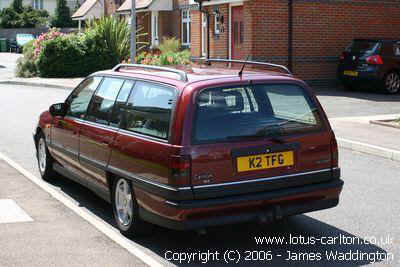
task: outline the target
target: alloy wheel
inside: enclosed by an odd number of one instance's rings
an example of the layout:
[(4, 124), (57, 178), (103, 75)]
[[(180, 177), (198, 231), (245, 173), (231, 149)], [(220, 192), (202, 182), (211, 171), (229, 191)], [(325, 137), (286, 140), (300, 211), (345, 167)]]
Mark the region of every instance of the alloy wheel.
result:
[(115, 188), (115, 207), (118, 219), (120, 225), (125, 228), (126, 226), (127, 228), (131, 225), (133, 218), (133, 208), (132, 195), (131, 188), (128, 182), (124, 179), (120, 179), (117, 183), (116, 187)]
[(387, 75), (385, 82), (386, 88), (389, 93), (397, 93), (400, 89), (400, 78), (398, 74), (393, 72)]
[(41, 173), (44, 173), (46, 170), (46, 163), (47, 159), (46, 150), (45, 140), (42, 138), (40, 138), (38, 145), (38, 154), (39, 168)]

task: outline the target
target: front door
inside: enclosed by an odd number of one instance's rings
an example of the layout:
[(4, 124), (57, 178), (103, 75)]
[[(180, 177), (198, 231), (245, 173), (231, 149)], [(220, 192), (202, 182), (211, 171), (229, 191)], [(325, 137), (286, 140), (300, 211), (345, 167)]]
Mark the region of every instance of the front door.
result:
[(53, 126), (51, 130), (51, 143), (50, 148), (52, 151), (55, 158), (66, 168), (75, 173), (79, 172), (80, 167), (78, 162), (79, 144), (79, 133), (81, 125), (80, 120), (85, 114), (90, 101), (95, 91), (101, 80), (101, 77), (90, 77), (80, 84), (71, 94), (66, 101), (68, 108), (67, 115), (63, 117), (58, 116), (54, 118)]
[(239, 60), (243, 58), (242, 53), (242, 48), (244, 41), (244, 32), (243, 11), (243, 7), (241, 6), (234, 6), (236, 7), (232, 7), (231, 28), (231, 43), (232, 55), (232, 59), (236, 59)]

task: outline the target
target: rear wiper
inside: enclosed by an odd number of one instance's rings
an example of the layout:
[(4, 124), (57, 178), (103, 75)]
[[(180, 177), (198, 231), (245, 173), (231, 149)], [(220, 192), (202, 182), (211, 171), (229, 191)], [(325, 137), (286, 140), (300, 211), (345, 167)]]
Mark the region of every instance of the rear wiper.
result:
[(226, 139), (240, 139), (257, 138), (267, 138), (274, 142), (281, 144), (283, 144), (287, 141), (280, 139), (282, 138), (276, 137), (272, 137), (267, 135), (255, 134), (254, 135), (250, 135), (232, 136), (227, 136)]

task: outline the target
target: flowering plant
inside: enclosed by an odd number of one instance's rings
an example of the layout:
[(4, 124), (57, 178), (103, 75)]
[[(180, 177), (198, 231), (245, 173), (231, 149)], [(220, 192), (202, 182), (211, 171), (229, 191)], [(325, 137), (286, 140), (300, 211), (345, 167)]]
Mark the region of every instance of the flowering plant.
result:
[(34, 50), (34, 55), (33, 53), (35, 60), (39, 55), (44, 42), (48, 40), (52, 40), (60, 36), (65, 35), (58, 30), (59, 29), (53, 28), (48, 32), (47, 33), (43, 33), (33, 42)]

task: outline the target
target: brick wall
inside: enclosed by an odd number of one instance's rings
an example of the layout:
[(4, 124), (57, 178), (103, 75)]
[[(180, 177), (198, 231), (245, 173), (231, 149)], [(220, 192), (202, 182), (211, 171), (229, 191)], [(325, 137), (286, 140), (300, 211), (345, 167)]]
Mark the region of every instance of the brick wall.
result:
[[(293, 65), (295, 75), (305, 80), (335, 80), (338, 57), (351, 40), (355, 38), (400, 38), (400, 1), (388, 0), (373, 1), (369, 0), (355, 0), (351, 1), (337, 0), (293, 0)], [(287, 65), (288, 47), (288, 0), (250, 0), (244, 2), (243, 8), (245, 33), (244, 38), (244, 45), (242, 59), (251, 54), (252, 59), (283, 64)], [(210, 46), (210, 57), (228, 57), (229, 33), (229, 26), (228, 5), (219, 5), (220, 10), (224, 13), (225, 21), (225, 32), (217, 41), (211, 33)], [(192, 56), (199, 56), (201, 49), (201, 21), (199, 16), (192, 12)], [(213, 30), (213, 16), (211, 16), (210, 30)]]

